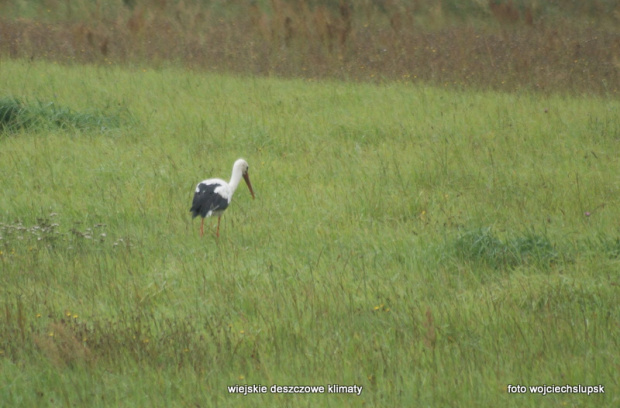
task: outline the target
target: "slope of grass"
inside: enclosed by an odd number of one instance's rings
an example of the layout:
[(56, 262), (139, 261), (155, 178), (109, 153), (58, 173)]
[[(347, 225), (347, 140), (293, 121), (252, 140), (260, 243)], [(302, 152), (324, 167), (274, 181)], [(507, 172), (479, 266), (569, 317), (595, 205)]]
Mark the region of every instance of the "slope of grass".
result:
[[(13, 100), (52, 100), (74, 113), (107, 106), (122, 106), (131, 118), (112, 133), (89, 127), (20, 128), (0, 140), (0, 320), (0, 401), (6, 406), (358, 406), (617, 406), (619, 380), (618, 179), (617, 143), (620, 137), (620, 104), (613, 99), (544, 97), (530, 94), (455, 92), (425, 86), (369, 85), (192, 74), (176, 69), (143, 70), (6, 61), (0, 67), (0, 88)], [(221, 238), (215, 240), (212, 219), (202, 240), (188, 210), (196, 182), (211, 176), (227, 178), (235, 158), (246, 157), (257, 199), (253, 200), (242, 185), (222, 220)], [(235, 384), (290, 385), (361, 385), (362, 395), (229, 395), (227, 387)], [(507, 393), (508, 384), (605, 385), (605, 394), (517, 395)]]

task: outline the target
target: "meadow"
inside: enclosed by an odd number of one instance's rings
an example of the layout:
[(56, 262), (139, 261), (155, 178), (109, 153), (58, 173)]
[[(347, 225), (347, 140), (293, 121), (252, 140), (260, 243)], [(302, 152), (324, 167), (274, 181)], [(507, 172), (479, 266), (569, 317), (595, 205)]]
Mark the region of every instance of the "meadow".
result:
[[(386, 406), (614, 407), (620, 402), (620, 304), (619, 164), (620, 102), (614, 98), (444, 89), (427, 85), (395, 82), (382, 84), (249, 77), (189, 71), (174, 67), (70, 65), (41, 61), (3, 60), (0, 66), (3, 118), (0, 136), (0, 406)], [(223, 218), (219, 240), (214, 237), (215, 220), (210, 220), (204, 238), (189, 212), (195, 183), (212, 176), (228, 178), (234, 159), (248, 159), (256, 200), (241, 185)], [(325, 385), (324, 394), (277, 394), (231, 395), (228, 385)], [(604, 395), (509, 393), (509, 385), (604, 385)], [(362, 386), (361, 395), (327, 393), (329, 384)]]

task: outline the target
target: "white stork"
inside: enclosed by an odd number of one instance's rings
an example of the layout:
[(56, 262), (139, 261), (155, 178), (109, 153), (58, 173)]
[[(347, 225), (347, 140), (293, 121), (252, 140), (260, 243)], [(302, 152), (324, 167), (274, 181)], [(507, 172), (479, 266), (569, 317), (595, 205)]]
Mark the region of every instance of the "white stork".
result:
[(192, 219), (200, 215), (202, 219), (200, 232), (203, 237), (204, 218), (214, 215), (218, 215), (218, 223), (216, 235), (219, 238), (219, 231), (221, 215), (229, 205), (242, 177), (243, 177), (249, 189), (253, 199), (255, 198), (248, 174), (249, 165), (244, 159), (238, 159), (233, 166), (231, 179), (229, 183), (221, 179), (214, 178), (205, 180), (199, 183), (196, 187), (192, 205), (190, 212), (192, 212)]

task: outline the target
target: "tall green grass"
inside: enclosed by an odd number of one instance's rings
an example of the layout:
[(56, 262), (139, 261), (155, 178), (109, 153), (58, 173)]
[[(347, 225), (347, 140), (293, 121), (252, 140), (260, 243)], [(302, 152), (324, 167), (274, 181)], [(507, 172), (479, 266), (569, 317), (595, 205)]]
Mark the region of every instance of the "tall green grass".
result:
[(103, 113), (90, 109), (83, 112), (75, 112), (65, 107), (58, 106), (53, 102), (39, 102), (27, 105), (18, 99), (11, 97), (0, 98), (0, 133), (9, 134), (25, 128), (36, 128), (41, 131), (53, 128), (68, 129), (98, 130), (104, 132), (120, 125), (120, 111), (117, 107), (113, 108), (119, 112)]
[[(533, 94), (477, 93), (398, 84), (379, 86), (335, 82), (291, 81), (196, 74), (174, 69), (146, 70), (4, 61), (0, 67), (0, 88), (11, 101), (51, 101), (73, 113), (94, 111), (109, 115), (107, 108), (121, 106), (128, 120), (120, 120), (112, 132), (96, 127), (21, 127), (0, 138), (0, 379), (0, 401), (6, 406), (504, 406), (508, 407), (615, 406), (619, 403), (618, 193), (616, 149), (620, 133), (620, 105), (616, 99), (544, 97)], [(188, 210), (196, 182), (212, 176), (227, 178), (235, 158), (248, 159), (256, 200), (240, 187), (222, 220), (220, 239), (215, 239), (213, 219), (203, 239)], [(233, 384), (298, 385), (363, 385), (362, 395), (230, 395), (226, 387)], [(604, 395), (508, 395), (508, 384), (605, 385)]]

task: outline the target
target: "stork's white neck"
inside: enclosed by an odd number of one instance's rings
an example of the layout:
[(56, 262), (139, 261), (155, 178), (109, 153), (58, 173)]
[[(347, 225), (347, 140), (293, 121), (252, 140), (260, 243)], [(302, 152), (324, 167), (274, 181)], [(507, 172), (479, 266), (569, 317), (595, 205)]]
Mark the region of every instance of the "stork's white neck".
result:
[(229, 184), (231, 190), (231, 194), (234, 193), (238, 186), (243, 175), (242, 166), (237, 163), (234, 164), (231, 177)]

